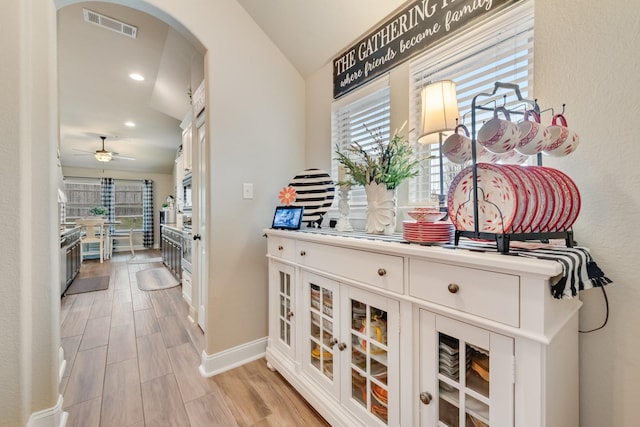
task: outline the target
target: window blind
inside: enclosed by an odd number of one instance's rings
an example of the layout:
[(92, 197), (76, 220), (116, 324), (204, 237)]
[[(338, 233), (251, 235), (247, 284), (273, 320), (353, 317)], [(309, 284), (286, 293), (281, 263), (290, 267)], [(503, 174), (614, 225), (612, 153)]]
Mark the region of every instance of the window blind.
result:
[[(473, 98), (478, 94), (492, 92), (495, 81), (518, 84), (523, 97), (530, 98), (533, 91), (533, 45), (534, 11), (532, 0), (527, 0), (455, 38), (424, 53), (410, 63), (410, 128), (421, 129), (421, 89), (429, 83), (446, 79), (455, 81), (461, 121), (471, 131), (471, 106)], [(440, 191), (439, 154), (439, 144), (417, 145), (418, 134), (410, 134), (410, 141), (417, 146), (416, 155), (422, 157), (431, 156), (423, 165), (418, 176), (409, 181), (409, 203), (416, 204), (437, 201), (437, 195)], [(451, 163), (444, 157), (443, 162), (443, 179), (445, 196), (452, 180), (465, 165)], [(510, 93), (505, 99), (500, 91), (495, 98), (483, 98), (483, 103), (493, 101), (499, 105), (505, 103), (508, 108), (517, 108), (516, 96)], [(476, 131), (480, 128), (482, 123), (492, 117), (492, 112), (479, 110), (476, 113)]]
[[(332, 107), (332, 175), (337, 181), (338, 173), (338, 163), (335, 155), (336, 145), (343, 151), (355, 141), (366, 150), (373, 150), (375, 142), (374, 136), (378, 137), (387, 142), (390, 138), (390, 93), (388, 75), (335, 102)], [(363, 186), (352, 187), (350, 198), (350, 207), (366, 206), (366, 196)]]
[(101, 189), (99, 179), (92, 179), (88, 178), (82, 179), (64, 178), (64, 190), (68, 200), (65, 204), (65, 220), (71, 221), (90, 215), (89, 210), (94, 207), (101, 206)]
[(133, 221), (135, 225), (135, 229), (142, 229), (143, 205), (143, 189), (144, 185), (143, 181), (115, 180), (115, 220), (121, 223), (115, 227), (117, 230), (128, 231)]

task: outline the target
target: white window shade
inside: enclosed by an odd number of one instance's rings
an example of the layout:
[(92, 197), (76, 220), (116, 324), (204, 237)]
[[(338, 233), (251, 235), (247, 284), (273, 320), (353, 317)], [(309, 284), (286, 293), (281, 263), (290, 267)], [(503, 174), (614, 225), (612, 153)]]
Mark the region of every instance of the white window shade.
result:
[[(373, 149), (375, 141), (373, 135), (379, 135), (384, 141), (388, 141), (390, 137), (390, 94), (388, 77), (386, 76), (379, 80), (358, 90), (342, 99), (335, 102), (332, 107), (332, 175), (337, 182), (338, 174), (338, 164), (335, 153), (336, 145), (342, 152), (355, 141), (365, 149)], [(350, 202), (351, 207), (366, 206), (366, 196), (363, 187), (359, 186), (352, 188)]]
[[(473, 98), (478, 94), (492, 92), (495, 82), (513, 83), (518, 85), (523, 97), (530, 98), (533, 91), (533, 1), (527, 0), (459, 36), (424, 53), (410, 63), (410, 128), (420, 129), (421, 123), (421, 99), (420, 94), (423, 87), (432, 82), (443, 80), (451, 80), (456, 84), (458, 104), (461, 120), (471, 131), (471, 106)], [(436, 201), (440, 186), (439, 161), (439, 144), (422, 145), (417, 144), (417, 155), (421, 157), (432, 155), (431, 159), (424, 161), (419, 176), (409, 181), (409, 203), (418, 204)], [(452, 164), (444, 157), (443, 162), (445, 196), (447, 193), (450, 182), (465, 165)], [(517, 108), (517, 100), (512, 92), (505, 100), (499, 92), (494, 101), (500, 105), (506, 103), (507, 107)], [(491, 112), (479, 110), (476, 114), (477, 131), (483, 122), (492, 116)], [(416, 143), (417, 135), (410, 135), (410, 142)], [(483, 103), (492, 99), (483, 98)]]

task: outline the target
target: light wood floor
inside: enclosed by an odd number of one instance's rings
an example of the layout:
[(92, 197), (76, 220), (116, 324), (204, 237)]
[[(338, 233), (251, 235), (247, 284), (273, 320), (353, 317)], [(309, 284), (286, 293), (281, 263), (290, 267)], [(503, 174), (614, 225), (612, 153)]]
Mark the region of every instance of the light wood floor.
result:
[[(259, 360), (211, 378), (201, 378), (198, 369), (205, 338), (200, 329), (187, 320), (187, 305), (181, 295), (181, 287), (149, 292), (138, 290), (135, 272), (145, 268), (160, 267), (161, 263), (131, 264), (129, 254), (115, 254), (111, 260), (101, 264), (97, 261), (84, 261), (79, 277), (110, 275), (110, 285), (108, 290), (66, 296), (61, 301), (61, 337), (67, 365), (60, 387), (64, 398), (64, 410), (69, 413), (68, 427), (115, 426), (119, 427), (184, 426), (324, 426), (328, 425), (280, 375), (267, 369), (265, 360)], [(136, 259), (161, 256), (157, 251), (137, 252)]]

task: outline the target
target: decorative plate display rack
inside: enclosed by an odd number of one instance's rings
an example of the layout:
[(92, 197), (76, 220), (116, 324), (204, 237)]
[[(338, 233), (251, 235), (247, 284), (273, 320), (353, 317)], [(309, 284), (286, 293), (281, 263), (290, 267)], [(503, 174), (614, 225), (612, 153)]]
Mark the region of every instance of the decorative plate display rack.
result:
[[(567, 247), (572, 247), (574, 243), (572, 229), (556, 229), (552, 227), (544, 231), (534, 232), (514, 232), (509, 226), (505, 227), (504, 225), (508, 215), (505, 215), (497, 204), (490, 203), (489, 208), (493, 210), (502, 226), (499, 230), (491, 232), (480, 230), (478, 198), (480, 191), (478, 185), (479, 180), (476, 145), (477, 139), (477, 131), (476, 114), (477, 110), (494, 111), (494, 108), (485, 106), (494, 99), (500, 89), (513, 92), (517, 99), (519, 105), (529, 105), (534, 112), (540, 114), (540, 109), (537, 101), (523, 98), (518, 85), (510, 83), (496, 82), (492, 93), (480, 93), (473, 98), (471, 108), (471, 129), (472, 169), (471, 195), (467, 203), (471, 204), (473, 209), (473, 230), (460, 229), (456, 228), (454, 238), (455, 246), (459, 244), (460, 237), (464, 237), (495, 242), (497, 247), (497, 251), (501, 253), (509, 253), (510, 241), (520, 241), (535, 240), (564, 239)], [(506, 110), (510, 115), (524, 115), (525, 111), (514, 110)], [(537, 165), (542, 167), (542, 153), (537, 153)], [(488, 98), (493, 99), (483, 104), (477, 102)], [(560, 228), (564, 228), (564, 224), (560, 224)]]

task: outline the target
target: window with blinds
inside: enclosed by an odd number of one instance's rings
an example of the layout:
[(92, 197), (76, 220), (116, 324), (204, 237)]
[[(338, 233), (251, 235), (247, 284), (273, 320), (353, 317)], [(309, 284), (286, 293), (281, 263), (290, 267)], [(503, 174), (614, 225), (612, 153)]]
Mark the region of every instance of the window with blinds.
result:
[(65, 206), (65, 220), (72, 222), (76, 220), (90, 215), (90, 209), (94, 207), (101, 206), (101, 192), (100, 181), (97, 179), (73, 179), (65, 178), (64, 183), (64, 189), (67, 199)]
[[(429, 83), (441, 80), (454, 80), (456, 87), (461, 123), (466, 125), (471, 133), (471, 106), (473, 98), (478, 94), (492, 92), (495, 81), (518, 84), (523, 97), (530, 98), (533, 91), (533, 42), (534, 14), (533, 1), (527, 0), (472, 30), (423, 54), (410, 63), (410, 128), (421, 129), (421, 89)], [(437, 196), (440, 191), (439, 143), (423, 145), (417, 144), (417, 134), (410, 134), (410, 141), (418, 146), (416, 152), (419, 157), (432, 156), (424, 162), (419, 175), (409, 182), (409, 203), (416, 204), (437, 201)], [(452, 180), (465, 165), (451, 163), (444, 157), (443, 162), (443, 179), (445, 197)], [(483, 103), (492, 102), (498, 106), (505, 104), (509, 108), (518, 109), (516, 96), (510, 93), (506, 99), (502, 93), (498, 93), (495, 99), (483, 98)], [(476, 110), (476, 133), (482, 123), (492, 117), (492, 112)]]
[(142, 230), (143, 220), (143, 181), (118, 180), (114, 180), (115, 188), (115, 221), (119, 222), (115, 228), (119, 231), (129, 231), (132, 222), (135, 230)]
[[(74, 221), (83, 217), (90, 216), (90, 209), (99, 206), (105, 206), (103, 201), (104, 197), (99, 179), (89, 178), (77, 178), (67, 177), (64, 181), (64, 190), (67, 197), (67, 203), (65, 203), (65, 217), (67, 221)], [(114, 195), (115, 221), (120, 222), (114, 226), (116, 231), (129, 231), (131, 222), (134, 222), (135, 229), (142, 229), (143, 205), (143, 181), (125, 180), (114, 180)]]
[[(375, 141), (374, 135), (387, 142), (390, 138), (390, 92), (388, 78), (383, 78), (335, 102), (332, 108), (332, 175), (337, 181), (338, 173), (338, 164), (335, 153), (336, 147), (340, 147), (340, 151), (343, 151), (355, 141), (365, 149), (373, 149)], [(352, 187), (350, 202), (351, 207), (366, 206), (366, 196), (363, 186)]]

